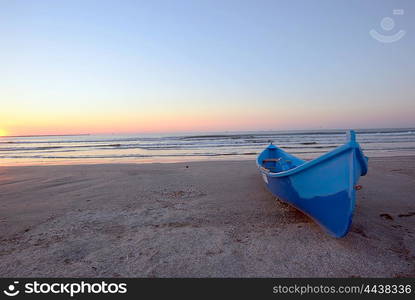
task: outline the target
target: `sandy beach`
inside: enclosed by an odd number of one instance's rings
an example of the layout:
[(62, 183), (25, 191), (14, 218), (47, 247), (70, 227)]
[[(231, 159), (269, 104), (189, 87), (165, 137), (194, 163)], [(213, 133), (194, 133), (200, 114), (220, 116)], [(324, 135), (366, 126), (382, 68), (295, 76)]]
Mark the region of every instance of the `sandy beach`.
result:
[(317, 225), (301, 213), (274, 198), (264, 185), (253, 161), (219, 161), (161, 164), (124, 164), (0, 167), (0, 277), (279, 277), (400, 277), (415, 276), (415, 157), (370, 158), (368, 175), (360, 179), (363, 189), (358, 192), (356, 210), (351, 231), (345, 238), (336, 239), (329, 236)]

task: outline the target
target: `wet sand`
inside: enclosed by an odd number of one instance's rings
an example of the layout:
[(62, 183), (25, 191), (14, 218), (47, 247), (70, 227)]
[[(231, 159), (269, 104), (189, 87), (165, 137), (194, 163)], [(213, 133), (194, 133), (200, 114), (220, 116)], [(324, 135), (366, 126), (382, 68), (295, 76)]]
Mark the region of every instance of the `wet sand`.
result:
[(51, 166), (0, 167), (0, 277), (247, 277), (415, 277), (415, 157), (394, 158), (372, 158), (369, 163), (369, 174), (360, 181), (364, 188), (357, 193), (357, 205), (351, 231), (345, 238), (337, 239), (330, 237), (304, 215), (287, 205), (276, 200), (265, 187), (253, 161), (199, 162), (167, 164), (118, 164)]

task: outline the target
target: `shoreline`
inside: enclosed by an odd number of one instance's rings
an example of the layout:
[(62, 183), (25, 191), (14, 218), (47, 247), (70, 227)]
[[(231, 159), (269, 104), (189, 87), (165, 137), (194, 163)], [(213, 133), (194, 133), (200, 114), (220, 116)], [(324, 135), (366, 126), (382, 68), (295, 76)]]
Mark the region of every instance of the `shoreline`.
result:
[[(244, 154), (241, 158), (229, 159), (229, 157), (206, 159), (203, 158), (199, 160), (170, 160), (166, 159), (165, 161), (141, 160), (131, 160), (126, 162), (118, 161), (109, 161), (108, 159), (100, 161), (100, 162), (92, 160), (88, 161), (86, 158), (83, 162), (78, 162), (67, 160), (64, 162), (54, 162), (31, 164), (30, 163), (26, 164), (25, 163), (19, 164), (0, 164), (0, 168), (3, 167), (11, 168), (18, 167), (44, 167), (51, 166), (49, 167), (58, 166), (80, 166), (103, 165), (138, 165), (145, 164), (143, 165), (154, 164), (169, 164), (192, 163), (221, 162), (224, 163), (230, 162), (245, 161), (256, 161), (257, 155), (252, 155), (247, 159)], [(401, 159), (406, 159), (410, 160), (415, 159), (415, 155), (398, 155), (396, 156), (369, 156), (369, 162), (373, 160), (394, 159), (403, 160)], [(314, 159), (319, 156), (310, 158), (299, 156), (299, 158), (309, 161)]]
[(415, 156), (405, 157), (370, 158), (368, 175), (359, 182), (364, 187), (357, 195), (357, 203), (351, 231), (345, 238), (335, 239), (324, 233), (321, 228), (297, 210), (275, 199), (264, 185), (253, 160), (218, 160), (169, 163), (152, 163), (13, 166), (0, 166), (0, 237), (0, 276), (6, 277), (251, 277), (415, 277), (415, 205), (413, 201), (415, 192)]

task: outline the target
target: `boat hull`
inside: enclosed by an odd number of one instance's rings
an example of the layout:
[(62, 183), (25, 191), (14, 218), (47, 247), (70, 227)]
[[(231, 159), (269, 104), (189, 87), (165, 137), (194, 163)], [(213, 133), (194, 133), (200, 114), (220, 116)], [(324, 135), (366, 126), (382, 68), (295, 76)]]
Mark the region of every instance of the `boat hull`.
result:
[[(271, 192), (280, 199), (292, 205), (309, 216), (330, 234), (335, 237), (342, 237), (346, 235), (349, 230), (351, 224), (355, 206), (356, 191), (355, 187), (360, 176), (365, 175), (367, 171), (367, 159), (363, 154), (358, 144), (352, 139), (350, 142), (315, 160), (301, 163), (301, 160), (297, 159), (297, 166), (285, 171), (279, 172), (271, 172), (262, 166), (262, 162), (271, 152), (268, 148), (260, 155), (257, 162), (265, 182)], [(280, 157), (285, 155), (291, 159), (295, 158), (275, 146)]]

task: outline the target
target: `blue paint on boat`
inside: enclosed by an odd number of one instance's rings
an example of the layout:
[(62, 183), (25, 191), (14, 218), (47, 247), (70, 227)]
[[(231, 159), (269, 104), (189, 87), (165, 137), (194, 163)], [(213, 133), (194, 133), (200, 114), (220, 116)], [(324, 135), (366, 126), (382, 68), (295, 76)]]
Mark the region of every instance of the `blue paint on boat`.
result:
[(363, 153), (356, 139), (354, 131), (349, 131), (349, 137), (347, 143), (311, 161), (305, 161), (294, 156), (271, 144), (257, 157), (257, 164), (265, 182), (272, 193), (280, 199), (292, 205), (309, 216), (330, 234), (335, 237), (344, 237), (348, 232), (351, 224), (355, 206), (356, 186), (360, 176), (364, 176), (368, 169), (368, 159)]

